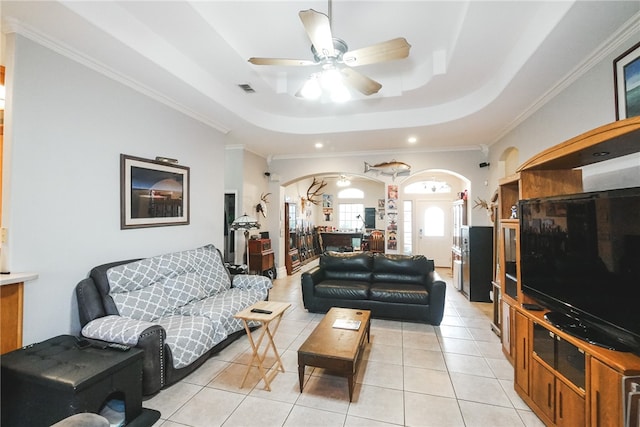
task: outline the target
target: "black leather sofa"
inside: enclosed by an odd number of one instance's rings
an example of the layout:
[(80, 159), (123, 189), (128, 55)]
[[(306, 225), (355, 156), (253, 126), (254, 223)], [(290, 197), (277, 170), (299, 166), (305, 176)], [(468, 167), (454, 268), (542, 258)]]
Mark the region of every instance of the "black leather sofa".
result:
[(446, 284), (434, 269), (434, 262), (421, 255), (417, 256), (363, 253), (346, 253), (328, 252), (320, 256), (318, 266), (302, 274), (301, 281), (304, 307), (311, 312), (325, 312), (332, 307), (357, 308), (371, 310), (373, 317), (426, 322), (436, 325), (440, 324), (443, 316), (445, 300)]

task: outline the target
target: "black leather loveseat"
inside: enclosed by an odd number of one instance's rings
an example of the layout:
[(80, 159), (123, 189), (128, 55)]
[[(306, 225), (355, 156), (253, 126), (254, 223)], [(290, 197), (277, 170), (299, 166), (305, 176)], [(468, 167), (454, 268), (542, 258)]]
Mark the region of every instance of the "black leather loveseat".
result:
[(357, 308), (371, 310), (373, 317), (427, 322), (436, 325), (440, 324), (443, 316), (445, 299), (446, 284), (434, 270), (434, 262), (421, 255), (416, 256), (363, 253), (347, 253), (327, 252), (320, 257), (318, 266), (301, 275), (304, 307), (311, 312), (325, 312), (332, 307)]

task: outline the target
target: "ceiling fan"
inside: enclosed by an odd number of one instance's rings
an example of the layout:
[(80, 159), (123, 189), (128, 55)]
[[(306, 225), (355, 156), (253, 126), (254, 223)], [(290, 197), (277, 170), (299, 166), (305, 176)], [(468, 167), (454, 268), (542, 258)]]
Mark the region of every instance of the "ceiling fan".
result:
[(321, 66), (322, 70), (318, 73), (314, 73), (297, 95), (313, 99), (304, 92), (312, 86), (315, 91), (315, 98), (319, 97), (320, 86), (337, 82), (342, 82), (367, 96), (377, 93), (383, 87), (380, 83), (356, 71), (352, 67), (365, 65), (405, 58), (409, 55), (410, 45), (404, 37), (397, 38), (359, 49), (348, 51), (348, 45), (343, 40), (333, 37), (330, 24), (331, 2), (329, 2), (329, 15), (311, 9), (299, 11), (299, 16), (308, 36), (312, 42), (311, 50), (314, 56), (314, 60), (251, 57), (248, 61), (255, 65), (300, 66)]

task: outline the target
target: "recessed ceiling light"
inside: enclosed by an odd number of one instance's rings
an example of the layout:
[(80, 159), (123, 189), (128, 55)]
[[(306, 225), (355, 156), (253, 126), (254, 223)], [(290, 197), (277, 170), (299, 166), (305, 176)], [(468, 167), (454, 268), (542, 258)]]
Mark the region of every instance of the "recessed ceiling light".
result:
[(323, 143), (319, 142), (315, 143), (315, 148), (319, 148), (318, 149), (323, 147)]
[(597, 152), (593, 153), (593, 156), (596, 157), (602, 157), (607, 156), (611, 153), (610, 152), (604, 151), (599, 151), (601, 152)]
[(409, 137), (408, 139), (408, 143), (413, 144), (417, 142), (417, 138), (415, 137)]

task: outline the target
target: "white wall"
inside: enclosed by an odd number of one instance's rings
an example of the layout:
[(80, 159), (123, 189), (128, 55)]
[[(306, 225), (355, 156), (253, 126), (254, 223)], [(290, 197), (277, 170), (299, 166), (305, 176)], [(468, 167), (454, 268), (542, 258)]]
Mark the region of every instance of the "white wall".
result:
[[(503, 152), (510, 147), (517, 147), (519, 151), (519, 165), (541, 151), (599, 126), (615, 121), (613, 66), (613, 60), (637, 42), (640, 37), (640, 32), (636, 32), (623, 44), (542, 107), (490, 148), (490, 162), (497, 165)], [(611, 182), (619, 182), (610, 175), (620, 175), (619, 170), (623, 169), (627, 178), (623, 180), (626, 186), (640, 185), (640, 157), (635, 156), (604, 162), (596, 167), (584, 168), (585, 190), (593, 190), (612, 186)], [(502, 177), (493, 172), (490, 181), (495, 182)], [(601, 179), (596, 175), (601, 175)]]
[[(97, 264), (130, 258), (150, 256), (212, 243), (222, 248), (223, 236), (224, 138), (220, 133), (139, 93), (25, 38), (17, 36), (14, 57), (8, 59), (13, 68), (11, 118), (9, 136), (5, 141), (5, 164), (12, 174), (5, 183), (4, 225), (9, 228), (10, 267), (12, 271), (31, 271), (39, 273), (38, 279), (25, 285), (24, 323), (24, 344), (40, 341), (55, 335), (77, 331), (78, 325), (74, 287)], [(120, 182), (119, 153), (151, 158), (160, 155), (179, 159), (180, 164), (191, 167), (191, 225), (120, 230)]]
[[(277, 214), (278, 205), (273, 194), (267, 197), (267, 219), (256, 211), (256, 207), (260, 201), (262, 196), (270, 192), (269, 187), (269, 179), (264, 174), (267, 170), (267, 163), (266, 159), (241, 147), (233, 147), (225, 149), (225, 164), (224, 187), (226, 192), (233, 192), (237, 193), (236, 208), (236, 216), (246, 214), (257, 219), (261, 227), (250, 231), (250, 235), (256, 235), (263, 231), (275, 232), (276, 228), (270, 224), (271, 217)], [(244, 232), (235, 233), (235, 264), (242, 264), (247, 247)]]

